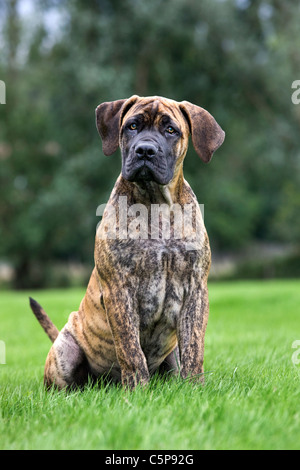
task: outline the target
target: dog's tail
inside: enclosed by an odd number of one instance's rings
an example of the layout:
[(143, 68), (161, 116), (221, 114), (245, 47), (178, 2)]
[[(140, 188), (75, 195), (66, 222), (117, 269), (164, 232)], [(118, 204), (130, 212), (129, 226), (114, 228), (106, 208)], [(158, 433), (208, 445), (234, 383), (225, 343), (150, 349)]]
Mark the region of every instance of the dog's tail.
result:
[(47, 334), (51, 341), (54, 342), (57, 337), (59, 333), (58, 329), (56, 327), (52, 322), (46, 313), (43, 309), (40, 304), (30, 297), (29, 298), (30, 302), (30, 306), (34, 314), (44, 330)]

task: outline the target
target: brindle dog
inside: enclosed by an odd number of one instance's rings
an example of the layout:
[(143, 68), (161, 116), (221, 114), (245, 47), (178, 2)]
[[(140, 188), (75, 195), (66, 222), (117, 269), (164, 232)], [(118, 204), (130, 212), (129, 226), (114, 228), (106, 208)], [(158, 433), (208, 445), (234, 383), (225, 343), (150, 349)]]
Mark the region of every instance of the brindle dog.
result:
[[(122, 157), (122, 172), (114, 187), (96, 235), (95, 250), (95, 265), (84, 297), (78, 311), (71, 313), (65, 327), (59, 332), (38, 303), (30, 299), (32, 309), (53, 343), (46, 361), (44, 379), (47, 386), (55, 385), (59, 388), (84, 384), (90, 375), (97, 377), (107, 374), (131, 388), (147, 383), (151, 374), (158, 370), (180, 372), (181, 378), (203, 379), (204, 337), (209, 313), (207, 282), (210, 265), (210, 246), (197, 199), (183, 175), (183, 162), (191, 135), (194, 148), (204, 162), (209, 162), (213, 153), (223, 142), (225, 134), (212, 116), (204, 109), (186, 101), (178, 102), (161, 97), (135, 97), (101, 104), (96, 109), (97, 127), (102, 139), (104, 155), (112, 155), (120, 145)], [(175, 209), (191, 208), (193, 215), (186, 224), (180, 237), (176, 231)], [(154, 216), (153, 208), (161, 208), (167, 206), (170, 210), (168, 237), (164, 236), (163, 227), (166, 217), (162, 210), (156, 226), (151, 226)], [(147, 224), (141, 237), (141, 225), (146, 221), (140, 218), (134, 219), (133, 214), (144, 212)], [(120, 200), (127, 211), (121, 213)], [(116, 226), (110, 231), (112, 221)], [(154, 237), (151, 228), (156, 230)]]

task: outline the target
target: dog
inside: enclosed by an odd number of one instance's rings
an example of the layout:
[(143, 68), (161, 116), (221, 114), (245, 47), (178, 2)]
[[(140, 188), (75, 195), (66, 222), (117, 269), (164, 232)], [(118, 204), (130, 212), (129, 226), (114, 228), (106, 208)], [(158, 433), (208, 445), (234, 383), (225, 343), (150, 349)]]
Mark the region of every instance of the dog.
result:
[[(190, 135), (195, 151), (205, 163), (209, 162), (213, 154), (224, 141), (225, 133), (210, 113), (204, 109), (187, 101), (178, 102), (160, 96), (142, 97), (135, 95), (129, 98), (100, 104), (96, 110), (96, 123), (102, 142), (104, 155), (113, 155), (120, 145), (122, 160), (122, 171), (116, 182), (96, 233), (94, 257), (95, 265), (84, 297), (77, 311), (72, 312), (65, 327), (59, 332), (40, 305), (30, 297), (30, 305), (35, 315), (53, 343), (46, 360), (44, 376), (45, 386), (63, 388), (84, 385), (90, 376), (97, 378), (105, 375), (131, 389), (145, 385), (155, 371), (179, 374), (184, 379), (203, 381), (204, 340), (209, 310), (207, 282), (211, 260), (209, 241), (197, 199), (183, 175), (183, 163)], [(183, 230), (183, 220), (187, 221)]]

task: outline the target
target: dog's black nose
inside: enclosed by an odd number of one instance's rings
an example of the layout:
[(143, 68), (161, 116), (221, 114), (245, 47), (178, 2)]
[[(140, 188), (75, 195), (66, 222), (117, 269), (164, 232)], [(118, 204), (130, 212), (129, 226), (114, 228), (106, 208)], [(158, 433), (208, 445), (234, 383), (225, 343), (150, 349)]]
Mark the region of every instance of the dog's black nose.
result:
[(157, 147), (153, 144), (149, 142), (144, 142), (139, 144), (138, 144), (135, 150), (135, 152), (138, 158), (146, 158), (150, 159), (154, 157), (157, 153), (158, 151)]

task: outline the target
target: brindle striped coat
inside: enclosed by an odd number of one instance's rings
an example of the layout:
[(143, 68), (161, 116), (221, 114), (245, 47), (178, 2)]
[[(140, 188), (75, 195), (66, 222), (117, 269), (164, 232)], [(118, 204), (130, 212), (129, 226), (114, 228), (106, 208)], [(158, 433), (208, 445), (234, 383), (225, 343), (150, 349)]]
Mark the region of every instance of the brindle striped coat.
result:
[[(198, 203), (192, 190), (184, 178), (182, 169), (190, 133), (196, 153), (207, 163), (214, 152), (224, 141), (224, 132), (207, 111), (186, 101), (180, 103), (161, 97), (142, 98), (134, 96), (129, 99), (100, 104), (96, 111), (97, 126), (103, 142), (103, 150), (106, 155), (114, 153), (120, 144), (122, 155), (122, 172), (115, 185), (96, 235), (95, 248), (95, 265), (84, 297), (77, 311), (72, 312), (65, 326), (59, 333), (38, 303), (31, 299), (31, 307), (53, 343), (46, 361), (44, 378), (47, 386), (54, 384), (60, 388), (86, 383), (89, 374), (96, 377), (106, 374), (132, 388), (137, 384), (145, 384), (156, 370), (180, 371), (182, 378), (203, 376), (204, 337), (208, 318), (208, 301), (207, 280), (210, 264), (210, 253), (209, 242)], [(154, 204), (171, 208), (168, 237), (163, 236), (164, 214), (159, 220), (157, 236), (153, 238), (151, 230), (152, 210)], [(137, 226), (135, 236), (129, 236), (128, 228), (134, 221), (134, 208), (141, 208), (146, 212), (146, 236), (140, 237)], [(185, 225), (181, 238), (175, 231), (174, 207), (184, 210), (187, 206), (192, 208), (193, 215)], [(121, 196), (126, 203), (126, 217), (118, 211)], [(107, 227), (113, 219), (116, 226), (112, 236), (107, 236)], [(120, 232), (121, 216), (126, 223), (125, 235)]]

